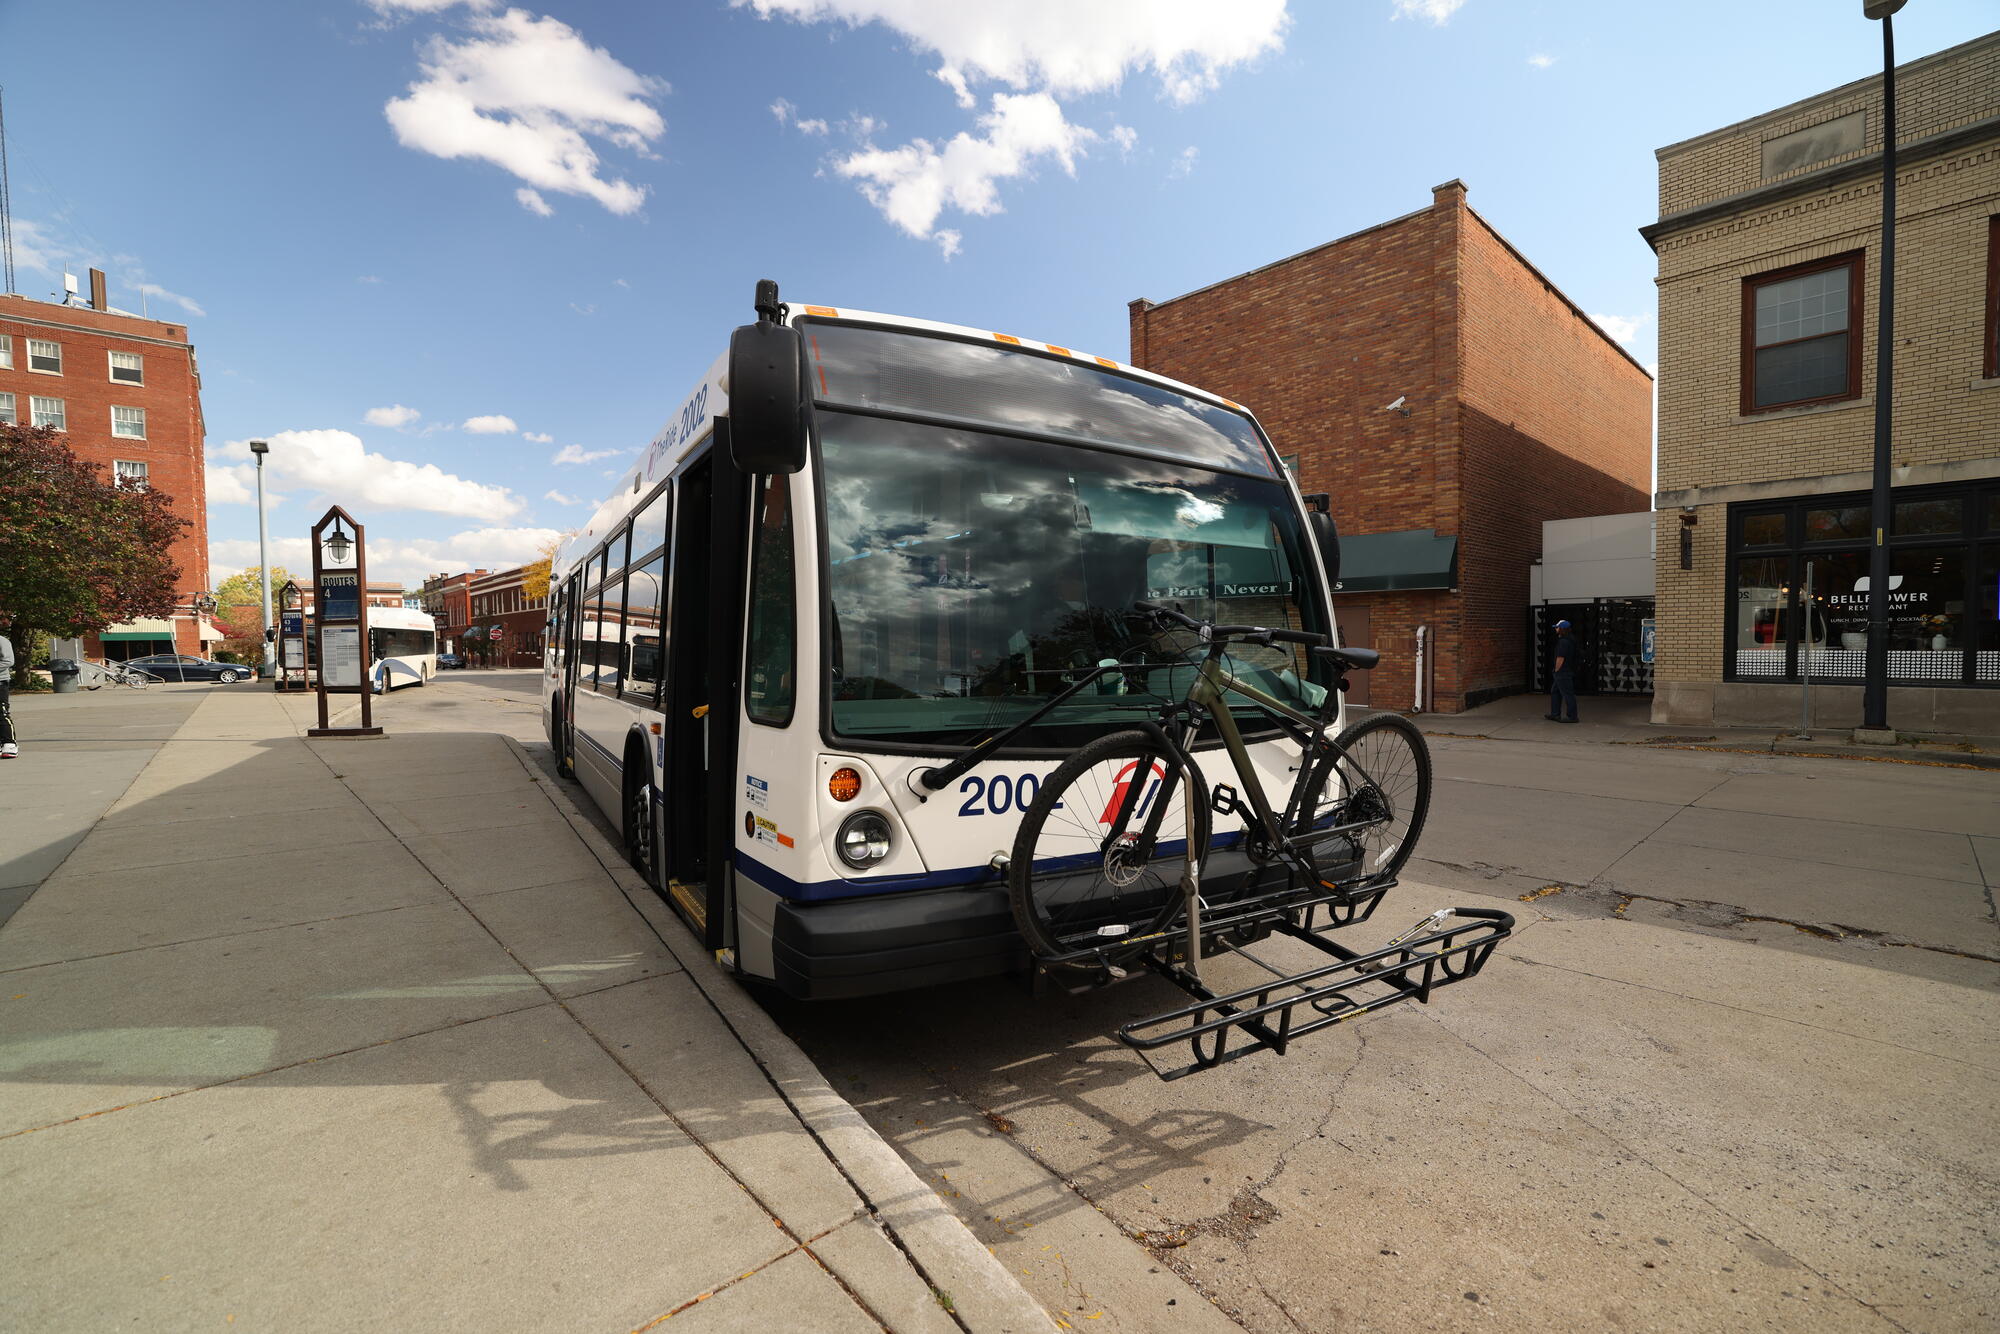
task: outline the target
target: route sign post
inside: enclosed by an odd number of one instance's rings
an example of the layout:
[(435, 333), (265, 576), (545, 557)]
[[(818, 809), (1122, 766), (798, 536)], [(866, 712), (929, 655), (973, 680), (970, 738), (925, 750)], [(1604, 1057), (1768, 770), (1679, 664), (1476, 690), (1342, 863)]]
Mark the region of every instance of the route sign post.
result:
[(278, 592), (279, 624), (276, 636), (277, 656), (275, 690), (310, 689), (310, 682), (302, 591), (295, 582), (288, 580)]
[[(372, 737), (384, 735), (381, 728), (372, 724), (372, 695), (366, 593), (365, 529), (340, 507), (334, 505), (312, 529), (313, 575), (316, 602), (314, 624), (319, 668), (317, 694), (319, 727), (307, 729), (310, 737)], [(337, 728), (329, 726), (329, 695), (360, 694), (361, 726)]]

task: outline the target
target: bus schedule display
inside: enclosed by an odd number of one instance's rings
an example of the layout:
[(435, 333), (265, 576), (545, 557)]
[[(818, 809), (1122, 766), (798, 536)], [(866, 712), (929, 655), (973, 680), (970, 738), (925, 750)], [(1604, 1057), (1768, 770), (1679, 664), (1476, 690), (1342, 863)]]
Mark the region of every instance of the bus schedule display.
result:
[(358, 575), (351, 573), (326, 573), (321, 576), (319, 584), (317, 617), (323, 621), (351, 621), (359, 619), (361, 599)]

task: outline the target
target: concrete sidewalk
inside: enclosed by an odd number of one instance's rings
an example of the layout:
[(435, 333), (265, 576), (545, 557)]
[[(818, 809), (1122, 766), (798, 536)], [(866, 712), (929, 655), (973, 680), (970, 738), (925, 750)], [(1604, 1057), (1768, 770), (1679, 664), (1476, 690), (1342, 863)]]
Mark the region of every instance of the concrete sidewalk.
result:
[(1622, 744), (1698, 750), (1734, 751), (1955, 765), (1979, 768), (2000, 768), (2000, 737), (1910, 734), (1894, 747), (1853, 743), (1850, 729), (1819, 726), (1802, 735), (1797, 725), (1753, 727), (1664, 727), (1650, 722), (1650, 697), (1583, 697), (1577, 725), (1549, 723), (1547, 694), (1513, 695), (1463, 712), (1413, 715), (1411, 720), (1428, 733), (1505, 740), (1579, 744)]
[[(209, 691), (106, 812), (0, 933), (0, 1307), (17, 1328), (460, 1328), (637, 1330), (673, 1319), (675, 1329), (1041, 1330), (1052, 1322), (734, 983), (718, 972), (555, 785), (535, 774), (508, 739), (481, 733), (306, 742), (298, 702), (245, 686)], [(8, 764), (3, 807), (57, 797), (86, 753), (50, 750)]]

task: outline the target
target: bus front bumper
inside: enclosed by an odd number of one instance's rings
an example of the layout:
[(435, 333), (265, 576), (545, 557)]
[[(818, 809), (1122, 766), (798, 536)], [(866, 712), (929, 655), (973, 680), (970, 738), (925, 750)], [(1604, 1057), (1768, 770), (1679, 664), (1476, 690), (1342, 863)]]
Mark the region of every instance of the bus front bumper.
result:
[(781, 901), (774, 912), (772, 943), (774, 981), (785, 993), (803, 999), (842, 999), (889, 993), (1026, 969), (1029, 955), (1013, 921), (1005, 889), (997, 885), (947, 888), (812, 903)]

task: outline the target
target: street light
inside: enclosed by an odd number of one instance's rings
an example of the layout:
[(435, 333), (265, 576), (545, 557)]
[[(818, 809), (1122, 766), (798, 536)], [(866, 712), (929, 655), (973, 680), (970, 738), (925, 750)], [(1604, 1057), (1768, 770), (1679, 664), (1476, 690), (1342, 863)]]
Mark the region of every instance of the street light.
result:
[(1882, 237), (1880, 246), (1876, 392), (1871, 507), (1874, 540), (1870, 550), (1867, 641), (1864, 668), (1863, 721), (1857, 740), (1895, 741), (1887, 720), (1889, 560), (1885, 534), (1891, 524), (1890, 445), (1892, 424), (1894, 264), (1895, 254), (1896, 146), (1894, 52), (1892, 15), (1904, 6), (1905, 0), (1863, 0), (1864, 16), (1881, 22), (1884, 52), (1882, 131)]
[(261, 628), (264, 642), (260, 679), (268, 679), (275, 671), (275, 652), (270, 631), (272, 627), (270, 572), (268, 557), (268, 530), (265, 503), (264, 476), (264, 459), (269, 450), (268, 441), (252, 440), (248, 443), (256, 463), (257, 496), (259, 527), (260, 589)]
[(346, 568), (354, 548), (354, 544), (351, 536), (342, 531), (339, 519), (336, 517), (334, 531), (324, 539), (324, 545), (328, 559), (333, 567)]

